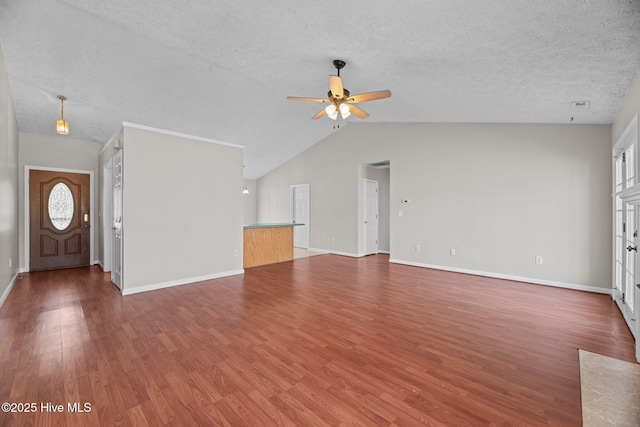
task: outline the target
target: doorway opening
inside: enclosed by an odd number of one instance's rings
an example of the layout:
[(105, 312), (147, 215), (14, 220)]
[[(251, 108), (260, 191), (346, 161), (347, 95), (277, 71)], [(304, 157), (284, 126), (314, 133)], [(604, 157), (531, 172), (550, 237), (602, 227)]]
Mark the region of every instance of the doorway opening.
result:
[(358, 252), (360, 256), (364, 256), (379, 253), (390, 254), (390, 196), (391, 162), (386, 160), (361, 165), (361, 175), (358, 218), (360, 226), (358, 230), (359, 234)]

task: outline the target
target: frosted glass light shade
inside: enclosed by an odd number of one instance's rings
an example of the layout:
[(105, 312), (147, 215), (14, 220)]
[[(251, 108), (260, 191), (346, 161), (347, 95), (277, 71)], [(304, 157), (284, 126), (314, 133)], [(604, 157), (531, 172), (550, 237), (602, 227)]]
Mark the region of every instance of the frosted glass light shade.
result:
[(337, 118), (338, 113), (335, 105), (333, 103), (325, 108), (325, 111), (328, 117), (333, 120), (336, 120)]
[(63, 119), (59, 119), (57, 120), (56, 121), (56, 130), (58, 134), (67, 135), (69, 132), (69, 126), (68, 122)]
[(340, 112), (343, 119), (344, 119), (348, 118), (351, 114), (349, 105), (345, 103), (344, 103), (340, 105)]

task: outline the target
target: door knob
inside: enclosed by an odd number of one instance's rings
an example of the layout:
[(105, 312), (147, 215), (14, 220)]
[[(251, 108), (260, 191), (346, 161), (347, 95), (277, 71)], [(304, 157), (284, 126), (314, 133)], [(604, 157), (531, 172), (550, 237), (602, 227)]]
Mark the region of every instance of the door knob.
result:
[(632, 251), (632, 250), (637, 252), (637, 245), (635, 246), (628, 246), (627, 249), (628, 251)]

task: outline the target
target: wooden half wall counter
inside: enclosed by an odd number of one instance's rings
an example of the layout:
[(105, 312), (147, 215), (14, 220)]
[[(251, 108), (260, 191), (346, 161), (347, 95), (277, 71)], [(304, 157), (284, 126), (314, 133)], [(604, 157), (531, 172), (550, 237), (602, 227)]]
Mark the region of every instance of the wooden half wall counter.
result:
[(294, 239), (293, 226), (305, 225), (293, 223), (266, 223), (264, 224), (254, 224), (244, 225), (243, 238), (243, 267), (248, 268), (263, 265), (293, 260), (293, 237)]

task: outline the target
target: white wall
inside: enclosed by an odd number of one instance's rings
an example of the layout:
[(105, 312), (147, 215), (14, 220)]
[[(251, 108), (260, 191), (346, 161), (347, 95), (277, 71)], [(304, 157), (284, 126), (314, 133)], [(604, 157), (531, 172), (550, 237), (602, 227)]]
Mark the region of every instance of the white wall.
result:
[(7, 74), (1, 47), (0, 45), (0, 307), (5, 300), (12, 286), (19, 267), (18, 230), (18, 195), (19, 191), (18, 178), (18, 129), (12, 100), (9, 88)]
[(632, 83), (626, 96), (622, 103), (621, 107), (616, 116), (612, 125), (612, 144), (615, 144), (624, 131), (635, 116), (635, 115), (640, 114), (640, 71), (632, 81)]
[(125, 125), (123, 140), (123, 293), (128, 294), (242, 272), (243, 208), (242, 190), (243, 180), (243, 149), (237, 146), (222, 145), (171, 133), (161, 132), (139, 127)]
[[(96, 261), (99, 238), (98, 197), (98, 154), (104, 145), (100, 142), (75, 139), (67, 136), (53, 135), (42, 135), (20, 132), (19, 141), (19, 233), (20, 267), (22, 271), (28, 271), (29, 267), (26, 263), (25, 248), (25, 194), (28, 194), (24, 179), (25, 167), (29, 166), (87, 171), (93, 172), (93, 194), (94, 205), (92, 206), (94, 222), (91, 227), (91, 244), (94, 256), (90, 263)], [(52, 123), (52, 132), (54, 131)]]
[(257, 203), (256, 192), (257, 188), (256, 184), (256, 180), (244, 179), (243, 186), (247, 186), (249, 193), (247, 194), (243, 194), (243, 224), (253, 224), (257, 222)]
[[(362, 173), (358, 166), (386, 159), (390, 160), (390, 258), (403, 262), (493, 274), (586, 288), (609, 289), (611, 243), (610, 178), (611, 125), (444, 124), (368, 124), (352, 123), (258, 180), (258, 220), (262, 222), (281, 221), (288, 219), (288, 190), (290, 183), (305, 182), (311, 183), (311, 215), (314, 219), (310, 237), (311, 247), (357, 255), (359, 238), (357, 194)], [(544, 256), (544, 265), (535, 265), (535, 256)], [(408, 206), (400, 203), (404, 198), (412, 200)], [(421, 252), (414, 252), (415, 245), (421, 245)], [(456, 249), (456, 256), (449, 255), (450, 249)]]

